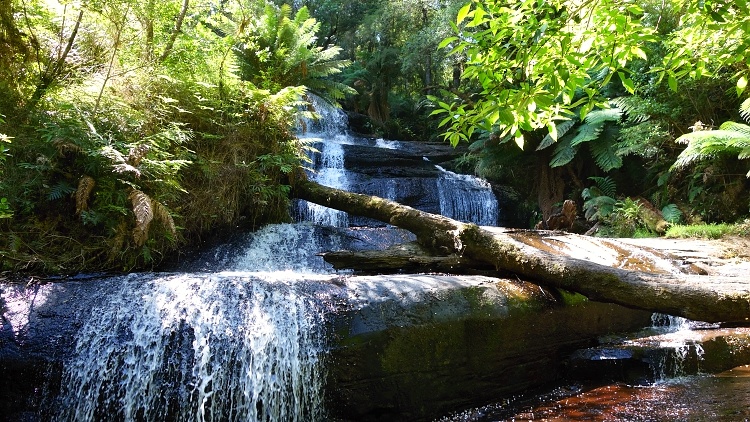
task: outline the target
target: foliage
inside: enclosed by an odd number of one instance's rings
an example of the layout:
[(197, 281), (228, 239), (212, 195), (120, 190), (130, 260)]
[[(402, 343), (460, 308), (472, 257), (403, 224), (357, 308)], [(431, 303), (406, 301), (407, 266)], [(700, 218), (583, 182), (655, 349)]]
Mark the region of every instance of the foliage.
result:
[(595, 182), (595, 185), (584, 189), (582, 193), (584, 216), (589, 221), (601, 221), (605, 220), (614, 212), (617, 201), (615, 198), (616, 192), (616, 184), (610, 177), (590, 177), (591, 180)]
[(479, 85), (481, 94), (479, 101), (465, 101), (456, 96), (450, 103), (438, 100), (436, 114), (446, 114), (440, 125), (446, 128), (445, 138), (455, 145), (461, 140), (468, 140), (477, 129), (512, 135), (519, 146), (524, 145), (524, 133), (547, 127), (553, 140), (558, 139), (554, 122), (570, 118), (577, 107), (581, 120), (597, 105), (607, 105), (599, 92), (616, 75), (631, 93), (634, 85), (623, 68), (632, 60), (646, 58), (641, 44), (652, 40), (653, 29), (640, 25), (643, 9), (633, 2), (615, 0), (592, 3), (572, 4), (562, 1), (540, 2), (507, 2), (474, 0), (459, 11), (456, 21), (458, 33), (442, 41), (441, 46), (450, 46), (453, 53), (466, 55), (466, 65), (463, 78)]
[[(687, 147), (683, 151), (677, 158), (672, 168), (676, 170), (682, 168), (686, 167), (698, 161), (709, 159), (719, 154), (728, 154), (737, 155), (737, 159), (743, 159), (750, 158), (750, 126), (743, 124), (729, 121), (722, 124), (718, 130), (699, 130), (683, 135), (675, 141), (679, 143), (686, 143)], [(748, 171), (746, 177), (750, 177), (750, 171)]]
[[(257, 82), (272, 89), (263, 89), (241, 79), (236, 46), (256, 41), (245, 24), (253, 22), (252, 30), (270, 34), (279, 28), (262, 28), (265, 6), (259, 1), (215, 5), (208, 2), (165, 1), (160, 3), (124, 1), (57, 5), (47, 2), (13, 2), (12, 28), (23, 22), (24, 32), (13, 32), (13, 47), (0, 43), (16, 53), (0, 58), (10, 65), (0, 71), (0, 86), (12, 86), (15, 96), (0, 101), (0, 111), (13, 125), (0, 125), (0, 132), (14, 138), (12, 143), (3, 142), (1, 215), (14, 215), (3, 220), (0, 253), (3, 268), (68, 272), (81, 270), (146, 268), (186, 247), (233, 229), (288, 219), (289, 182), (304, 159), (301, 146), (292, 131), (305, 94), (325, 77), (343, 61), (327, 61), (337, 49), (313, 47), (315, 23), (300, 12), (287, 26), (299, 49), (293, 59), (309, 61), (281, 75), (271, 60), (259, 64), (258, 73), (278, 79)], [(17, 74), (28, 63), (27, 51), (34, 51), (38, 62)], [(5, 32), (9, 26), (4, 13), (0, 22)]]
[[(446, 115), (440, 125), (446, 129), (445, 138), (455, 145), (461, 140), (469, 140), (477, 129), (512, 135), (519, 146), (524, 147), (524, 133), (547, 127), (552, 139), (557, 141), (556, 122), (576, 114), (582, 119), (598, 105), (607, 105), (601, 90), (616, 78), (629, 93), (635, 92), (635, 83), (630, 77), (635, 64), (649, 59), (646, 53), (649, 43), (655, 42), (659, 21), (654, 22), (639, 4), (626, 0), (612, 0), (584, 3), (572, 3), (561, 1), (541, 2), (507, 2), (474, 0), (459, 11), (456, 21), (456, 35), (445, 39), (440, 46), (449, 47), (454, 54), (466, 55), (467, 64), (463, 78), (479, 86), (481, 95), (477, 101), (456, 97), (448, 101), (435, 100), (439, 108), (434, 113)], [(669, 50), (661, 66), (651, 69), (657, 75), (666, 76), (671, 89), (675, 90), (678, 78), (698, 78), (711, 74), (722, 66), (745, 63), (746, 45), (745, 28), (747, 5), (719, 2), (673, 1), (668, 6), (679, 10), (682, 6), (687, 12), (666, 46)], [(737, 74), (739, 93), (747, 83), (744, 71)], [(701, 62), (693, 67), (693, 51), (701, 50)], [(718, 56), (703, 53), (709, 46), (721, 51)], [(729, 43), (723, 42), (725, 24), (729, 26)]]
[(668, 238), (697, 238), (718, 239), (728, 235), (748, 236), (750, 233), (747, 222), (740, 224), (733, 224), (723, 223), (684, 225), (671, 225), (664, 236)]
[(664, 220), (671, 224), (677, 224), (682, 220), (683, 214), (682, 212), (676, 204), (667, 204), (662, 208), (661, 212)]
[(609, 123), (619, 124), (624, 112), (619, 108), (596, 109), (586, 115), (580, 123), (577, 118), (567, 120), (555, 125), (555, 131), (558, 137), (557, 143), (549, 133), (542, 141), (536, 150), (541, 150), (554, 144), (555, 146), (550, 165), (552, 167), (564, 166), (572, 161), (581, 146), (587, 145), (595, 163), (605, 172), (618, 168), (622, 166), (622, 158), (616, 151), (615, 144), (617, 140), (618, 130), (617, 126)]
[(300, 8), (292, 18), (292, 7), (286, 4), (278, 8), (268, 5), (261, 19), (255, 22), (234, 22), (240, 32), (240, 42), (234, 51), (239, 61), (239, 68), (242, 79), (250, 81), (260, 88), (277, 91), (284, 87), (304, 85), (312, 92), (333, 102), (344, 99), (345, 95), (355, 92), (352, 88), (328, 78), (339, 73), (351, 63), (347, 60), (337, 60), (342, 48), (334, 46), (326, 48), (315, 45), (320, 24), (310, 16), (307, 7)]

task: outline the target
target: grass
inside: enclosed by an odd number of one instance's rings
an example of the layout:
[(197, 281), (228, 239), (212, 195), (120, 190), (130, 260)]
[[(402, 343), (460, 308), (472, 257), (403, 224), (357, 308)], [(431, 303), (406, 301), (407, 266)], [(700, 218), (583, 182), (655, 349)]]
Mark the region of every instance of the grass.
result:
[(750, 220), (743, 221), (745, 222), (733, 224), (724, 223), (716, 224), (677, 225), (672, 225), (667, 231), (664, 237), (671, 238), (697, 238), (718, 239), (728, 235), (741, 236), (750, 236)]

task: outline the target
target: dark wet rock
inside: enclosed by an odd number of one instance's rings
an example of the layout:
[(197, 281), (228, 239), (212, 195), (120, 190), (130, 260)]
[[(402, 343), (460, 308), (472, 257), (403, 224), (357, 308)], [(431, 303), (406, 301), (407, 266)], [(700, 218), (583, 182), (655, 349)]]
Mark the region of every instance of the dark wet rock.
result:
[(598, 334), (631, 330), (649, 324), (650, 314), (617, 306), (586, 301), (580, 296), (545, 290), (528, 283), (480, 277), (441, 277), (423, 276), (356, 277), (347, 281), (347, 286), (359, 300), (352, 300), (353, 308), (337, 319), (335, 334), (337, 346), (331, 351), (328, 395), (332, 411), (337, 418), (355, 421), (428, 420), (445, 413), (548, 384), (563, 376), (562, 359), (576, 349), (594, 343)]
[[(308, 282), (307, 290), (317, 298), (329, 321), (328, 398), (331, 416), (343, 420), (423, 420), (507, 394), (512, 394), (553, 381), (563, 374), (560, 362), (575, 349), (590, 345), (602, 334), (641, 327), (649, 323), (650, 314), (611, 305), (589, 302), (578, 296), (542, 289), (529, 283), (483, 277), (420, 275), (389, 276), (316, 279)], [(59, 390), (62, 366), (72, 353), (77, 332), (87, 316), (110, 293), (101, 287), (117, 288), (122, 279), (50, 283), (32, 286), (2, 284), (3, 327), (0, 333), (0, 412), (11, 420), (45, 420), (50, 406)], [(143, 277), (143, 282), (159, 278), (155, 273), (125, 277)], [(127, 278), (130, 283), (142, 280)]]

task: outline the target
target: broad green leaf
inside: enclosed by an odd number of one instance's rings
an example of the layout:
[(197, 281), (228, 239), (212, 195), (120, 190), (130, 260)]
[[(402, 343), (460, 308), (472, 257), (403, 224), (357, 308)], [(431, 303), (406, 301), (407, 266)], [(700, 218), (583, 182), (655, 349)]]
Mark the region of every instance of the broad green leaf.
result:
[(557, 125), (552, 122), (551, 122), (547, 124), (547, 127), (549, 132), (548, 136), (550, 137), (553, 142), (556, 142), (558, 138)]
[(629, 93), (633, 94), (635, 90), (634, 82), (629, 78), (622, 72), (618, 72), (618, 75), (622, 83), (625, 88)]
[(466, 5), (462, 7), (459, 11), (456, 19), (456, 23), (459, 24), (467, 17), (469, 13), (471, 8), (471, 4), (466, 4)]
[(633, 46), (630, 51), (631, 53), (632, 54), (644, 60), (647, 60), (647, 56), (645, 52), (640, 48), (637, 46)]
[(670, 89), (675, 92), (677, 91), (677, 80), (674, 74), (669, 74), (668, 77), (668, 84)]
[(748, 81), (747, 77), (743, 75), (738, 79), (736, 87), (737, 91), (737, 95), (740, 96), (744, 91), (747, 87)]
[(438, 49), (442, 49), (446, 47), (453, 42), (458, 40), (458, 37), (449, 37), (440, 42), (439, 46), (438, 44)]

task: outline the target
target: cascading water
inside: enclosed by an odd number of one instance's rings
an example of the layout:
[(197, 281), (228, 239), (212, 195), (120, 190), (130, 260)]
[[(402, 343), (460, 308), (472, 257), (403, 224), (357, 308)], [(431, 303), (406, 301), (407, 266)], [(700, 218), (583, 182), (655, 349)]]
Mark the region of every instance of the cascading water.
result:
[(324, 347), (321, 326), (322, 314), (301, 286), (304, 280), (291, 278), (289, 273), (238, 273), (233, 275), (219, 274), (183, 274), (156, 276), (144, 281), (144, 275), (135, 275), (103, 281), (100, 305), (92, 310), (77, 335), (74, 356), (64, 367), (61, 393), (54, 403), (54, 421), (118, 420), (129, 421), (228, 421), (325, 421), (322, 388)]
[(446, 170), (439, 166), (435, 166), (442, 172), (437, 180), (441, 214), (459, 221), (470, 222), (480, 225), (493, 226), (497, 225), (498, 210), (497, 201), (488, 182), (469, 175), (460, 175)]
[[(418, 183), (405, 181), (401, 178), (369, 173), (363, 176), (356, 173), (361, 169), (346, 169), (345, 155), (347, 146), (374, 150), (371, 154), (387, 156), (387, 151), (402, 151), (408, 149), (407, 142), (379, 139), (357, 138), (346, 131), (347, 116), (339, 109), (333, 108), (321, 100), (313, 98), (313, 109), (324, 118), (317, 122), (306, 122), (301, 125), (306, 131), (300, 138), (315, 151), (310, 157), (314, 167), (308, 174), (311, 179), (323, 185), (359, 193), (379, 196), (387, 199), (399, 201), (405, 198), (419, 197), (424, 199), (417, 208), (430, 212), (437, 212), (450, 218), (479, 225), (494, 226), (498, 220), (498, 203), (489, 183), (474, 176), (456, 174), (438, 165), (432, 165), (426, 157), (424, 167), (433, 170), (428, 183), (425, 179)], [(337, 227), (347, 227), (351, 222), (345, 213), (302, 201), (298, 205), (299, 220)], [(394, 156), (393, 162), (402, 158)], [(386, 160), (384, 166), (391, 164)]]

